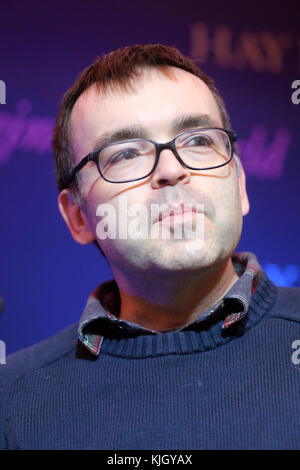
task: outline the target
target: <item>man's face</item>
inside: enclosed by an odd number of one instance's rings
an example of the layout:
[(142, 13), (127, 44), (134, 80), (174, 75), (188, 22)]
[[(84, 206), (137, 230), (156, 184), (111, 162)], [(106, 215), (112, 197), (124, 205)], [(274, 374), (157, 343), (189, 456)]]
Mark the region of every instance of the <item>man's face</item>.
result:
[[(201, 269), (206, 269), (219, 266), (227, 260), (235, 249), (240, 237), (242, 225), (242, 216), (248, 212), (248, 202), (243, 178), (237, 176), (234, 161), (220, 168), (204, 171), (194, 171), (184, 168), (175, 157), (171, 150), (165, 148), (160, 155), (158, 166), (150, 176), (140, 181), (118, 184), (110, 183), (101, 178), (94, 163), (88, 164), (81, 172), (81, 191), (86, 204), (86, 213), (84, 221), (97, 240), (97, 225), (100, 219), (96, 214), (98, 206), (104, 203), (109, 203), (117, 209), (121, 197), (126, 198), (127, 208), (137, 203), (144, 205), (149, 211), (152, 204), (203, 204), (204, 212), (204, 243), (195, 244), (195, 240), (184, 238), (155, 239), (150, 237), (142, 239), (124, 238), (103, 239), (99, 242), (115, 275), (119, 271), (129, 274), (137, 269), (147, 272), (186, 273)], [(72, 112), (71, 121), (72, 140), (77, 164), (85, 155), (97, 148), (97, 144), (104, 135), (118, 133), (125, 135), (123, 129), (137, 132), (130, 137), (145, 137), (161, 143), (169, 141), (178, 133), (198, 126), (223, 127), (218, 107), (212, 94), (206, 85), (197, 77), (180, 69), (169, 67), (163, 70), (147, 67), (129, 90), (117, 89), (108, 89), (105, 94), (99, 93), (93, 85), (79, 97)]]

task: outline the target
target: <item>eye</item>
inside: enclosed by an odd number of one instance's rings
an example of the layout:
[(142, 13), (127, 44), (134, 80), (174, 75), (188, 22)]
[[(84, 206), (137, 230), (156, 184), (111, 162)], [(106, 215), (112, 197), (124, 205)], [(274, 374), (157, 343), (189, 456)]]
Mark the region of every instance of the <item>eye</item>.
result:
[(119, 162), (131, 160), (136, 157), (140, 155), (140, 152), (136, 149), (129, 149), (129, 148), (120, 151), (112, 155), (110, 159), (110, 163), (121, 163)]
[(204, 134), (195, 134), (186, 139), (184, 143), (183, 141), (183, 146), (187, 147), (191, 146), (192, 147), (196, 147), (211, 146), (211, 142), (212, 144), (210, 137)]

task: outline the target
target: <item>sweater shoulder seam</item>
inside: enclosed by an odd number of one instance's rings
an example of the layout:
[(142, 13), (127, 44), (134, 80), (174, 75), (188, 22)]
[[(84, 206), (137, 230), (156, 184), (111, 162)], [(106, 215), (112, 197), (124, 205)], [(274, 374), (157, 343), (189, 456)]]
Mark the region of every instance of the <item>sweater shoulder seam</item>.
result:
[(13, 386), (15, 384), (19, 381), (20, 381), (29, 377), (36, 372), (45, 368), (61, 360), (65, 357), (72, 353), (73, 351), (77, 349), (77, 345), (76, 345), (71, 348), (71, 349), (60, 356), (51, 360), (50, 361), (43, 364), (38, 365), (32, 369), (28, 371), (21, 372), (19, 376), (15, 377), (10, 380), (9, 377), (6, 382), (1, 385), (0, 390), (4, 390), (7, 387)]
[[(2, 366), (8, 370), (3, 369), (3, 373), (0, 374), (0, 388), (1, 390), (29, 376), (39, 370), (49, 366), (52, 364), (61, 360), (65, 357), (73, 352), (77, 347), (77, 341), (72, 340), (73, 331), (77, 324), (68, 327), (54, 336), (32, 346), (26, 349), (20, 351), (8, 357), (7, 364)], [(62, 345), (63, 343), (65, 336), (69, 344)], [(48, 353), (49, 346), (52, 350)]]

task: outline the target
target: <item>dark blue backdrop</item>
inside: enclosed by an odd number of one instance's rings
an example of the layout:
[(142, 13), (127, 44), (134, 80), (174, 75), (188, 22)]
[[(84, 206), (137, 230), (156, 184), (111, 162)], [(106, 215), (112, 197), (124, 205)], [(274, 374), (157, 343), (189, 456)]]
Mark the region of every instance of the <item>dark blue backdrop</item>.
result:
[(184, 53), (199, 61), (206, 72), (214, 77), (227, 105), (234, 129), (239, 133), (242, 156), (248, 178), (247, 184), (252, 210), (245, 220), (239, 250), (254, 251), (271, 278), (280, 285), (300, 285), (299, 220), (299, 193), (300, 105), (292, 102), (292, 82), (300, 78), (300, 36), (296, 2), (286, 2), (280, 8), (269, 2), (252, 9), (240, 2), (205, 2), (190, 0), (179, 2), (169, 0), (147, 3), (136, 0), (129, 2), (65, 1), (37, 2), (29, 1), (22, 3), (14, 0), (1, 5), (0, 52), (0, 78), (7, 88), (1, 87), (0, 103), (0, 168), (1, 230), (0, 295), (5, 299), (5, 308), (0, 318), (0, 336), (10, 353), (48, 337), (79, 318), (87, 297), (95, 286), (112, 276), (109, 267), (94, 246), (82, 247), (73, 241), (57, 210), (57, 196), (50, 145), (51, 130), (61, 96), (85, 67), (103, 53), (128, 44), (147, 42), (160, 42), (176, 46)]

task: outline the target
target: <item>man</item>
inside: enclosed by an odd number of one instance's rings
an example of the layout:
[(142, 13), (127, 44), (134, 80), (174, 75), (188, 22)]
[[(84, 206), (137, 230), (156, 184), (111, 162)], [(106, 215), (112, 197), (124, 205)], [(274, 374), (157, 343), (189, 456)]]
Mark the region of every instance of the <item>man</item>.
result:
[(279, 449), (300, 448), (299, 401), (300, 369), (291, 361), (293, 341), (300, 339), (300, 289), (276, 287), (267, 277), (252, 253), (233, 254), (240, 239), (243, 217), (249, 210), (244, 171), (237, 155), (236, 140), (222, 99), (212, 80), (174, 48), (160, 45), (142, 45), (123, 48), (102, 57), (84, 71), (63, 99), (54, 130), (53, 145), (57, 174), (59, 209), (74, 239), (81, 244), (96, 243), (110, 264), (115, 279), (99, 286), (91, 295), (79, 322), (49, 340), (12, 356), (1, 370), (1, 447), (7, 449)]

